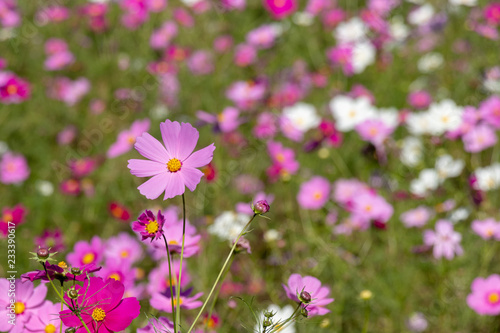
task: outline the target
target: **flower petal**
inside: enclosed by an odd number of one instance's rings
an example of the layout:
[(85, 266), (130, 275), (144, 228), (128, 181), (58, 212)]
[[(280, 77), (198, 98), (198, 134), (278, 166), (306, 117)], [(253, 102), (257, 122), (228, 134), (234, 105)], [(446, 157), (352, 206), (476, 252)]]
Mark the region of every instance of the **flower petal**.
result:
[(211, 162), (215, 148), (214, 144), (212, 144), (208, 146), (195, 152), (188, 157), (183, 163), (186, 167), (187, 166), (195, 168), (202, 167), (206, 165)]
[(199, 170), (195, 168), (188, 167), (184, 167), (181, 172), (182, 178), (183, 176), (184, 183), (189, 189), (189, 190), (193, 192), (196, 188), (204, 174), (204, 173)]
[(179, 142), (178, 138), (181, 127), (178, 122), (173, 122), (167, 119), (166, 121), (160, 124), (160, 128), (163, 142), (169, 155), (173, 158), (178, 156), (178, 150)]
[(167, 172), (168, 176), (168, 180), (166, 185), (165, 188), (165, 193), (164, 200), (171, 198), (172, 198), (178, 195), (182, 195), (185, 191), (185, 187), (184, 180), (180, 172), (175, 173), (171, 173)]
[(137, 138), (134, 146), (137, 151), (143, 156), (151, 160), (156, 161), (162, 163), (166, 163), (170, 160), (170, 156), (165, 148), (159, 141), (149, 134), (150, 133), (144, 132), (141, 136)]
[(121, 302), (116, 308), (106, 314), (105, 323), (106, 328), (111, 331), (116, 332), (122, 331), (126, 329), (131, 324), (133, 320), (139, 316), (140, 312), (140, 305), (136, 298), (124, 298)]
[(161, 173), (165, 172), (167, 169), (165, 164), (154, 161), (148, 160), (131, 159), (127, 162), (129, 162), (128, 167), (130, 170), (132, 175), (139, 177), (147, 177), (154, 176)]
[(158, 198), (163, 191), (167, 188), (167, 185), (170, 181), (170, 172), (164, 172), (166, 173), (159, 174), (153, 177), (138, 187), (138, 191), (149, 199), (154, 199)]
[(195, 148), (199, 138), (199, 132), (191, 124), (187, 123), (181, 123), (181, 129), (178, 138), (179, 145), (178, 146), (178, 158), (182, 161), (191, 155), (191, 154)]

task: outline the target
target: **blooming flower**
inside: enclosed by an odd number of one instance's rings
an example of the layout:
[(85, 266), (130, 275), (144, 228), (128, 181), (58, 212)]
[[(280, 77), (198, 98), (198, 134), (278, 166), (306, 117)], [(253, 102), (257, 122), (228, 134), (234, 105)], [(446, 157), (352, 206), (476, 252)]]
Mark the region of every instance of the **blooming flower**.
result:
[(2, 214), (0, 218), (0, 236), (6, 236), (8, 233), (9, 222), (15, 226), (17, 226), (24, 223), (24, 219), (27, 212), (26, 208), (20, 204), (12, 208), (6, 207), (2, 207)]
[(302, 208), (316, 210), (321, 208), (325, 205), (329, 198), (330, 188), (330, 182), (324, 178), (319, 176), (315, 176), (308, 181), (302, 184), (300, 188), (299, 192), (297, 196), (297, 200)]
[(269, 13), (276, 19), (281, 19), (286, 17), (290, 15), (297, 10), (298, 4), (296, 0), (263, 0), (264, 6)]
[(206, 166), (212, 159), (215, 148), (214, 144), (193, 153), (195, 147), (199, 137), (199, 132), (188, 123), (180, 123), (167, 120), (159, 125), (162, 135), (164, 146), (147, 132), (138, 137), (135, 146), (138, 152), (150, 160), (141, 160), (135, 159), (129, 160), (128, 167), (133, 175), (140, 177), (154, 176), (138, 187), (139, 191), (149, 199), (156, 199), (161, 193), (165, 191), (164, 200), (183, 194), (186, 186), (193, 192), (204, 173), (195, 168)]
[(32, 282), (36, 280), (49, 281), (48, 274), (51, 280), (58, 280), (62, 282), (75, 280), (78, 281), (82, 281), (86, 279), (88, 274), (99, 271), (101, 268), (92, 263), (87, 265), (80, 266), (73, 266), (79, 269), (81, 273), (77, 275), (71, 274), (71, 271), (67, 264), (63, 261), (57, 264), (51, 264), (47, 261), (45, 264), (45, 270), (38, 270), (26, 273), (20, 276), (23, 281), (29, 280)]
[(147, 210), (140, 215), (138, 221), (134, 221), (132, 224), (132, 230), (133, 230), (141, 235), (143, 241), (151, 237), (151, 241), (161, 238), (163, 234), (163, 226), (165, 222), (165, 219), (160, 210), (158, 212), (157, 217), (155, 217), (154, 213), (149, 210)]
[(463, 250), (460, 244), (461, 238), (461, 234), (453, 230), (453, 226), (451, 222), (444, 220), (439, 220), (436, 224), (435, 231), (431, 230), (426, 230), (424, 233), (424, 243), (429, 246), (433, 246), (433, 254), (436, 259), (443, 257), (450, 260), (456, 255), (463, 255)]
[[(173, 260), (171, 263), (172, 272), (172, 276), (173, 277), (169, 278), (169, 270), (168, 261), (164, 260), (155, 268), (150, 271), (148, 278), (147, 290), (150, 295), (155, 293), (162, 292), (168, 290), (170, 286), (175, 287), (177, 286), (179, 276), (180, 272), (180, 260)], [(180, 287), (183, 288), (187, 286), (191, 282), (191, 278), (187, 269), (187, 265), (183, 263), (181, 280)]]
[(472, 293), (467, 296), (467, 305), (480, 315), (489, 315), (494, 316), (500, 314), (500, 275), (494, 274), (484, 279), (479, 277), (473, 280), (471, 287)]
[(284, 321), (291, 317), (294, 313), (294, 308), (290, 304), (282, 308), (281, 309), (278, 305), (270, 304), (266, 310), (261, 312), (259, 316), (259, 319), (254, 328), (254, 332), (258, 332), (262, 331), (262, 325), (265, 319), (266, 321), (265, 313), (271, 313), (274, 315), (271, 317), (273, 325), (269, 327), (278, 329), (276, 330), (281, 333), (295, 333), (295, 323), (296, 322), (292, 321), (285, 326), (283, 325)]
[(148, 119), (134, 121), (129, 130), (125, 130), (119, 133), (118, 137), (116, 142), (111, 145), (107, 152), (107, 157), (112, 158), (116, 157), (125, 153), (132, 149), (137, 137), (146, 131), (148, 131), (150, 127), (150, 120)]
[(174, 326), (173, 324), (168, 318), (164, 317), (161, 317), (157, 318), (150, 318), (148, 323), (145, 327), (137, 329), (137, 333), (147, 333), (168, 332), (173, 332), (174, 330)]
[(0, 161), (0, 182), (7, 184), (15, 184), (20, 183), (26, 180), (30, 174), (30, 170), (27, 164), (25, 157), (19, 154), (15, 154), (10, 152), (6, 152), (2, 157)]
[[(175, 299), (177, 298), (174, 298), (174, 307), (180, 306), (179, 307), (183, 309), (192, 309), (200, 307), (203, 303), (197, 299), (203, 295), (203, 293), (198, 293), (193, 296), (190, 296), (192, 288), (188, 289), (180, 292), (180, 296), (178, 306)], [(164, 311), (170, 313), (172, 312), (172, 305), (170, 291), (168, 288), (165, 292), (161, 293), (158, 292), (152, 295), (150, 302), (151, 306), (157, 310)], [(174, 291), (174, 295), (175, 297), (175, 288)]]
[(129, 266), (141, 259), (142, 255), (142, 249), (140, 245), (135, 238), (129, 235), (128, 233), (122, 232), (116, 236), (108, 239), (105, 246), (104, 255), (107, 259), (112, 259), (116, 261), (122, 261), (122, 263), (127, 263)]
[[(10, 298), (8, 290), (9, 290), (11, 282), (4, 278), (0, 279), (0, 289), (3, 291), (0, 295), (0, 312), (1, 316), (0, 323), (0, 332), (19, 333), (26, 333), (25, 326), (32, 316), (36, 316), (37, 312), (42, 308), (44, 308), (47, 288), (44, 284), (41, 284), (35, 288), (32, 282), (28, 281), (23, 282), (20, 280), (15, 280), (15, 290), (16, 294), (15, 303), (11, 303), (12, 298)], [(15, 325), (10, 324), (8, 320), (12, 320), (15, 319)]]
[[(61, 323), (57, 316), (60, 311), (60, 304), (54, 304), (50, 301), (46, 301), (43, 306), (38, 308), (36, 313), (34, 313), (26, 324), (26, 328), (29, 332), (48, 333), (54, 333), (59, 332)], [(63, 330), (65, 328), (63, 324)]]
[(208, 233), (216, 235), (219, 237), (231, 241), (235, 239), (241, 232), (248, 221), (250, 217), (245, 214), (237, 214), (230, 211), (226, 211), (221, 214), (215, 218), (214, 223), (208, 227)]
[(98, 264), (103, 257), (104, 244), (98, 236), (94, 236), (89, 243), (84, 241), (78, 241), (75, 245), (73, 251), (67, 255), (67, 260), (70, 265), (78, 267), (85, 265), (92, 264)]
[(486, 240), (493, 239), (500, 240), (500, 222), (495, 221), (492, 217), (484, 220), (474, 220), (471, 225), (472, 230), (481, 237)]
[[(79, 296), (76, 302), (81, 310), (80, 316), (92, 332), (121, 331), (128, 327), (134, 319), (138, 317), (140, 313), (140, 305), (136, 298), (126, 298), (122, 299), (124, 292), (124, 286), (121, 282), (111, 279), (106, 280), (96, 277), (92, 277), (85, 281), (83, 287), (78, 285), (75, 287), (78, 292)], [(76, 333), (81, 333), (86, 332), (86, 328), (82, 327), (80, 319), (70, 310), (65, 310), (60, 312), (61, 319), (66, 326), (71, 327), (80, 327)], [(72, 302), (66, 294), (65, 297), (67, 304), (72, 304)]]
[(299, 302), (298, 295), (305, 291), (310, 294), (312, 301), (308, 304), (302, 304), (303, 307), (307, 308), (310, 316), (323, 315), (331, 311), (324, 307), (335, 300), (332, 298), (328, 298), (330, 290), (327, 286), (322, 286), (320, 281), (316, 278), (311, 276), (302, 276), (298, 274), (293, 274), (289, 277), (287, 285), (283, 284), (287, 297), (294, 301)]
[(420, 206), (414, 209), (409, 210), (401, 214), (400, 218), (402, 222), (407, 228), (414, 227), (421, 227), (425, 225), (432, 216), (432, 210), (425, 206)]

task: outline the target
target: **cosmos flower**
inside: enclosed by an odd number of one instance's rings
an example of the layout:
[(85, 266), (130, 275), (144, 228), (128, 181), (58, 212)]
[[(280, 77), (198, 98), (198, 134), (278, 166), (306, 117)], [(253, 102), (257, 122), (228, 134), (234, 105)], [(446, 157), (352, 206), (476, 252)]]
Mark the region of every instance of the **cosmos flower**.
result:
[(421, 227), (425, 225), (432, 216), (432, 210), (425, 206), (419, 206), (419, 207), (407, 211), (401, 214), (400, 218), (402, 222), (407, 228), (416, 227)]
[(145, 132), (149, 130), (150, 126), (150, 120), (146, 118), (147, 119), (141, 120), (137, 120), (131, 125), (130, 129), (120, 132), (118, 136), (117, 141), (111, 145), (107, 152), (107, 158), (113, 158), (119, 156), (131, 150), (138, 136)]
[[(140, 305), (136, 298), (122, 298), (124, 294), (124, 287), (121, 282), (111, 279), (106, 280), (96, 277), (92, 277), (85, 281), (83, 286), (75, 286), (79, 296), (76, 302), (81, 310), (80, 316), (92, 332), (122, 331), (130, 325), (134, 319), (138, 317), (140, 313)], [(75, 332), (82, 333), (87, 331), (82, 325), (80, 319), (70, 310), (65, 310), (60, 312), (60, 317), (64, 324), (69, 327), (81, 327)], [(65, 297), (67, 304), (72, 304), (72, 302), (66, 294)]]
[(424, 243), (429, 246), (433, 246), (433, 254), (436, 259), (443, 257), (450, 260), (456, 255), (463, 255), (463, 250), (460, 244), (461, 238), (462, 238), (460, 233), (454, 231), (452, 223), (448, 221), (444, 220), (439, 220), (436, 224), (435, 231), (431, 230), (426, 230), (424, 233)]
[(6, 152), (2, 157), (0, 161), (0, 182), (7, 184), (16, 184), (20, 183), (24, 181), (28, 178), (30, 174), (30, 170), (24, 156), (19, 154), (15, 154), (10, 152)]
[[(15, 283), (16, 298), (12, 308), (8, 308), (12, 299), (7, 291), (9, 290), (10, 283), (11, 282), (4, 278), (0, 280), (0, 290), (5, 291), (0, 294), (0, 302), (2, 319), (0, 321), (0, 332), (17, 333), (26, 333), (25, 326), (32, 316), (35, 316), (39, 309), (44, 307), (45, 303), (45, 299), (47, 292), (47, 288), (45, 284), (41, 284), (35, 288), (32, 282), (28, 281), (23, 282), (20, 280), (16, 280)], [(11, 313), (15, 318), (16, 325), (10, 325), (7, 319), (11, 320)]]
[(2, 207), (2, 214), (0, 218), (0, 236), (6, 236), (8, 232), (9, 222), (13, 223), (16, 227), (21, 224), (24, 223), (24, 219), (27, 212), (26, 208), (23, 205), (19, 204), (12, 208), (6, 207)]
[(127, 233), (123, 232), (116, 236), (112, 237), (107, 240), (104, 252), (104, 256), (108, 259), (112, 259), (116, 261), (121, 261), (131, 265), (138, 261), (142, 258), (142, 249), (136, 238)]
[(141, 235), (143, 241), (151, 237), (151, 241), (161, 238), (163, 234), (163, 227), (166, 220), (159, 209), (157, 216), (153, 215), (155, 214), (149, 210), (147, 210), (139, 216), (138, 221), (134, 221), (132, 224), (132, 230), (133, 230)]
[(302, 276), (298, 274), (293, 274), (289, 277), (287, 285), (283, 284), (287, 297), (294, 301), (299, 302), (298, 296), (304, 291), (310, 294), (312, 300), (310, 303), (301, 305), (308, 310), (310, 316), (323, 315), (331, 311), (324, 307), (335, 300), (332, 298), (328, 298), (331, 290), (327, 287), (322, 285), (320, 281), (316, 278), (311, 276)]
[(484, 279), (480, 277), (473, 280), (471, 287), (472, 293), (467, 296), (467, 302), (468, 306), (480, 315), (488, 315), (495, 316), (500, 314), (500, 275), (494, 274)]
[[(171, 263), (172, 272), (172, 276), (169, 282), (169, 270), (168, 261), (164, 260), (155, 268), (150, 271), (148, 278), (148, 283), (146, 288), (149, 294), (153, 295), (152, 294), (166, 291), (172, 284), (172, 288), (177, 286), (180, 270), (180, 260), (173, 260)], [(182, 276), (180, 286), (182, 288), (186, 287), (191, 281), (190, 273), (187, 270), (187, 266), (184, 261), (182, 269)]]
[(296, 11), (299, 3), (295, 0), (263, 0), (264, 6), (267, 11), (276, 19), (282, 19), (290, 15)]
[[(26, 328), (29, 332), (38, 333), (46, 333), (59, 332), (61, 323), (57, 316), (61, 308), (60, 304), (54, 304), (50, 301), (46, 301), (42, 307), (37, 308), (37, 311), (34, 313), (26, 324)], [(65, 328), (63, 324), (63, 332)]]
[(65, 262), (60, 262), (56, 265), (57, 264), (51, 264), (47, 261), (45, 264), (46, 270), (38, 270), (26, 273), (20, 276), (23, 281), (28, 280), (32, 282), (36, 280), (48, 281), (47, 272), (51, 280), (58, 280), (62, 282), (75, 280), (78, 281), (83, 281), (87, 278), (88, 274), (96, 272), (100, 270), (101, 268), (92, 263), (87, 265), (79, 266), (73, 266), (79, 269), (81, 273), (77, 275), (71, 274), (71, 270)]
[[(150, 300), (150, 303), (152, 307), (158, 310), (163, 311), (170, 313), (172, 312), (172, 305), (171, 300), (170, 289), (168, 289), (162, 293), (156, 292), (158, 293), (153, 294)], [(204, 294), (200, 292), (191, 297), (192, 288), (180, 291), (179, 306), (183, 309), (192, 309), (200, 307), (203, 303), (197, 299)], [(176, 299), (174, 297), (174, 307), (177, 307), (176, 303)], [(176, 293), (175, 288), (172, 292)]]
[(292, 305), (287, 305), (282, 308), (281, 309), (278, 305), (270, 304), (266, 310), (261, 312), (259, 316), (259, 320), (256, 324), (254, 328), (254, 332), (260, 332), (262, 329), (264, 320), (266, 320), (265, 314), (270, 313), (275, 314), (271, 317), (273, 325), (271, 328), (274, 327), (278, 329), (277, 331), (281, 333), (295, 333), (295, 323), (293, 320), (285, 326), (280, 325), (294, 314), (294, 309)]
[(98, 264), (103, 257), (104, 245), (102, 241), (98, 236), (94, 236), (90, 242), (80, 241), (75, 244), (73, 251), (67, 255), (67, 260), (70, 265), (78, 267), (85, 265), (92, 264)]
[(159, 125), (162, 135), (164, 146), (147, 132), (138, 137), (135, 146), (138, 152), (150, 160), (141, 160), (135, 159), (129, 160), (128, 167), (133, 175), (140, 177), (154, 176), (138, 187), (139, 191), (149, 199), (156, 199), (163, 192), (165, 192), (164, 200), (183, 194), (187, 185), (189, 190), (194, 191), (204, 173), (197, 169), (206, 165), (212, 160), (214, 148), (214, 144), (193, 153), (195, 147), (199, 137), (199, 132), (188, 123), (180, 123), (167, 120)]
[(300, 188), (299, 192), (297, 196), (297, 200), (300, 206), (305, 209), (309, 209), (316, 210), (322, 208), (329, 199), (330, 190), (331, 186), (329, 181), (323, 177), (315, 176), (308, 181), (303, 183)]
[(173, 324), (168, 318), (164, 317), (161, 317), (157, 318), (150, 318), (148, 323), (145, 327), (137, 329), (137, 333), (147, 333), (168, 332), (173, 332), (174, 330), (174, 326)]
[(492, 239), (500, 240), (500, 222), (495, 221), (492, 217), (484, 220), (474, 220), (471, 225), (471, 227), (474, 232), (485, 240)]

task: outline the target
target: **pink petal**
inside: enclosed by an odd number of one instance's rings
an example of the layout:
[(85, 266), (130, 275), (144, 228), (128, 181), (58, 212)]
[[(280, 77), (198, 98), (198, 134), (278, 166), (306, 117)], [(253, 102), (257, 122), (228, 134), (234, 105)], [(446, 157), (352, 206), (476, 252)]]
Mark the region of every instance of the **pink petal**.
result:
[(189, 189), (189, 190), (193, 192), (196, 188), (204, 174), (204, 173), (197, 169), (189, 167), (184, 167), (181, 172), (182, 178), (183, 176), (184, 183)]
[(34, 291), (29, 300), (27, 300), (26, 305), (27, 308), (34, 308), (40, 306), (45, 300), (46, 295), (47, 293), (47, 289), (46, 285), (42, 284), (39, 285), (39, 286), (34, 289)]
[(190, 155), (187, 159), (183, 161), (183, 164), (190, 167), (195, 168), (203, 167), (204, 166), (211, 162), (215, 148), (214, 144), (210, 145), (197, 151)]
[(136, 298), (124, 298), (121, 302), (116, 308), (106, 314), (105, 325), (109, 330), (117, 332), (122, 331), (130, 325), (133, 320), (139, 316), (140, 312), (140, 305)]
[(65, 310), (59, 313), (60, 317), (64, 325), (68, 327), (76, 327), (81, 325), (81, 323), (79, 319), (76, 315), (73, 314), (71, 310)]
[(33, 293), (34, 286), (32, 282), (28, 281), (24, 282), (21, 282), (21, 280), (16, 280), (16, 300), (20, 301), (21, 302), (27, 302)]
[(191, 124), (187, 123), (181, 123), (181, 129), (178, 138), (179, 145), (178, 148), (178, 158), (182, 161), (188, 157), (192, 153), (195, 148), (199, 138), (199, 132)]
[(163, 142), (169, 155), (173, 158), (178, 156), (178, 148), (179, 142), (178, 138), (181, 127), (178, 122), (173, 122), (167, 119), (164, 123), (160, 123), (160, 128)]
[(156, 161), (162, 163), (166, 163), (170, 160), (170, 156), (165, 148), (160, 142), (149, 134), (150, 133), (145, 132), (141, 136), (137, 138), (134, 146), (139, 153), (143, 156), (151, 160)]
[(171, 173), (165, 172), (166, 173), (159, 174), (153, 177), (138, 187), (138, 191), (149, 199), (154, 199), (158, 198), (163, 191), (167, 188), (167, 184), (170, 182), (170, 177)]
[(131, 171), (131, 174), (140, 177), (148, 177), (156, 175), (167, 171), (167, 167), (164, 163), (160, 163), (155, 161), (147, 160), (132, 159), (128, 161), (128, 167)]
[(164, 200), (175, 197), (175, 196), (184, 194), (185, 188), (184, 180), (180, 172), (176, 172), (178, 173), (167, 173), (169, 176), (166, 186)]

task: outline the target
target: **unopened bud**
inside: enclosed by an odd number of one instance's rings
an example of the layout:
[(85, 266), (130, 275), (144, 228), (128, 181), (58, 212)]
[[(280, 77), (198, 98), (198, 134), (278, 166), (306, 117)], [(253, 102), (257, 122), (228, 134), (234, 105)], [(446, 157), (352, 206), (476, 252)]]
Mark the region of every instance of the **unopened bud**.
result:
[(299, 296), (299, 299), (302, 303), (307, 304), (311, 302), (312, 298), (309, 292), (305, 291), (302, 291)]
[(266, 318), (270, 318), (274, 316), (276, 314), (271, 311), (266, 311), (265, 310), (264, 315)]
[(65, 333), (74, 333), (76, 332), (76, 328), (72, 327), (68, 328), (65, 330)]
[(301, 308), (301, 315), (306, 318), (308, 317), (308, 310), (305, 308)]
[(72, 267), (70, 271), (72, 273), (70, 274), (76, 275), (76, 276), (81, 274), (82, 273), (80, 269), (81, 268), (76, 267)]
[(269, 211), (270, 207), (270, 206), (266, 200), (259, 200), (254, 204), (252, 208), (255, 214), (261, 215), (266, 213)]
[(37, 257), (40, 259), (48, 259), (50, 254), (48, 249), (44, 248), (39, 248), (37, 252)]
[(272, 321), (269, 319), (265, 319), (263, 322), (263, 327), (268, 327), (272, 325)]
[(69, 290), (68, 290), (67, 294), (70, 299), (77, 299), (79, 295), (78, 296), (78, 291), (75, 289), (71, 289)]

